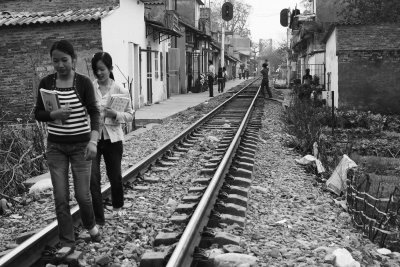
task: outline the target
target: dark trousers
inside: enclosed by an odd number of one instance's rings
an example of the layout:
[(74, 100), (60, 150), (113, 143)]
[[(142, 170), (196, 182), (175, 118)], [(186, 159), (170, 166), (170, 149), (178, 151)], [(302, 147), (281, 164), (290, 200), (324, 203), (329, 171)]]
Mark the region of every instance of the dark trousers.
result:
[(93, 208), (97, 224), (104, 224), (105, 220), (104, 215), (104, 210), (101, 192), (101, 178), (100, 165), (101, 157), (103, 154), (107, 175), (110, 182), (112, 203), (113, 208), (120, 208), (124, 205), (122, 180), (121, 167), (121, 163), (123, 151), (123, 146), (122, 141), (112, 143), (108, 140), (101, 139), (98, 143), (96, 158), (92, 160), (91, 179), (90, 187), (92, 196)]
[(213, 78), (210, 74), (208, 77), (209, 96), (212, 97), (213, 97), (213, 90), (214, 76)]
[(264, 96), (264, 97), (266, 96), (266, 92), (265, 92), (266, 90), (270, 98), (272, 98), (272, 93), (270, 88), (269, 87), (269, 80), (267, 79), (262, 79), (261, 88), (261, 92)]
[(218, 92), (223, 92), (224, 86), (223, 78), (218, 78), (217, 83), (218, 81)]

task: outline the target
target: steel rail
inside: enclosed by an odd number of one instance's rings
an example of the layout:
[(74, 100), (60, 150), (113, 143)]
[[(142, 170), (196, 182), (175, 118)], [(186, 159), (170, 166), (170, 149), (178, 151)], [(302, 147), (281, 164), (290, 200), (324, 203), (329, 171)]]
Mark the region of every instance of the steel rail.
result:
[[(0, 258), (0, 267), (23, 267), (32, 265), (35, 262), (40, 259), (41, 255), (37, 251), (43, 251), (46, 245), (55, 245), (58, 239), (58, 224), (56, 220), (26, 240), (17, 247), (7, 254)], [(256, 79), (237, 92), (228, 99), (219, 105), (200, 119), (191, 125), (174, 138), (166, 143), (147, 157), (125, 171), (123, 172), (122, 177), (124, 183), (133, 179), (138, 175), (146, 171), (148, 167), (155, 163), (158, 159), (193, 132), (197, 128), (209, 120), (227, 104), (232, 101), (246, 89), (259, 79)], [(102, 196), (105, 197), (110, 195), (111, 189), (110, 183), (106, 183), (102, 188)], [(77, 206), (70, 209), (73, 217), (73, 221), (76, 223), (79, 217), (79, 207)]]
[(183, 233), (166, 266), (169, 267), (174, 267), (191, 266), (193, 259), (194, 248), (199, 244), (201, 236), (200, 237), (201, 232), (208, 222), (205, 218), (209, 217), (220, 189), (223, 183), (225, 175), (226, 175), (229, 169), (236, 150), (240, 143), (241, 137), (249, 120), (257, 99), (260, 93), (260, 86), (250, 106), (247, 111), (239, 128), (214, 175), (209, 184)]

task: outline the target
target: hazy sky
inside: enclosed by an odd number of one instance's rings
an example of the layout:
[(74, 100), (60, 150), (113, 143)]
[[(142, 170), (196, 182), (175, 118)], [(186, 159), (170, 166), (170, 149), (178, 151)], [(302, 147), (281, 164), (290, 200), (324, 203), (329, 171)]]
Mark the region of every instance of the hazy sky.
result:
[[(286, 35), (287, 27), (282, 27), (280, 24), (280, 11), (285, 8), (289, 8), (294, 9), (297, 3), (298, 7), (300, 7), (299, 4), (300, 0), (243, 0), (252, 6), (252, 11), (249, 17), (249, 27), (251, 31), (253, 41), (257, 41), (260, 39), (273, 39), (274, 43), (279, 42), (286, 39)], [(302, 8), (298, 9), (302, 10)]]

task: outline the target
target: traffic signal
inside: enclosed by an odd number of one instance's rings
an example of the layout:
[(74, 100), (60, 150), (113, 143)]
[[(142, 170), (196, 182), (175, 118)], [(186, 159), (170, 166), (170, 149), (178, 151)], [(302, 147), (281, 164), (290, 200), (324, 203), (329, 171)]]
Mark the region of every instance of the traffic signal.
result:
[(282, 11), (281, 9), (280, 16), (280, 23), (283, 27), (287, 27), (288, 26), (289, 18), (289, 10), (287, 9), (283, 9)]
[(222, 10), (221, 8), (222, 14), (222, 19), (226, 21), (230, 21), (233, 17), (233, 4), (229, 2), (225, 2), (222, 6)]

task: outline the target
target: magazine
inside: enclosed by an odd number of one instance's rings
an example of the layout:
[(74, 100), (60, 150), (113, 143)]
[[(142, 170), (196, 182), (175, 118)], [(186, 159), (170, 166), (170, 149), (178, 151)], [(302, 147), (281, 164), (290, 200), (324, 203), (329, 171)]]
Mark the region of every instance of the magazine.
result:
[[(118, 112), (124, 112), (130, 101), (129, 97), (127, 95), (123, 94), (112, 94), (109, 102), (107, 106), (108, 107)], [(107, 117), (106, 116), (104, 124), (116, 124), (118, 123), (114, 119)]]
[[(46, 111), (52, 111), (60, 109), (60, 104), (57, 92), (53, 90), (49, 90), (41, 88), (40, 87), (40, 92), (43, 102), (44, 106)], [(54, 123), (62, 125), (62, 120), (58, 119), (53, 121)]]

